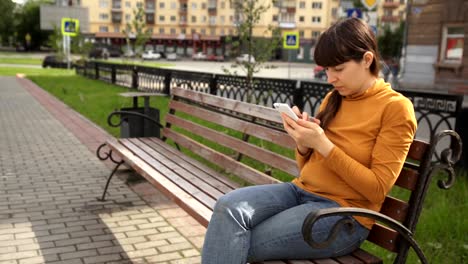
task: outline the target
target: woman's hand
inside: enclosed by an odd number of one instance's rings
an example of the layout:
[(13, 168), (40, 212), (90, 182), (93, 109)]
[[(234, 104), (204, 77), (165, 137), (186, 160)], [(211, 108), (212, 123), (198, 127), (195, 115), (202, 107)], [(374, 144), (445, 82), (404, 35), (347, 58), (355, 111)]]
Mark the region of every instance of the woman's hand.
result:
[(326, 157), (330, 153), (334, 146), (334, 145), (328, 138), (325, 134), (324, 130), (320, 126), (320, 120), (314, 118), (310, 118), (307, 112), (300, 113), (299, 109), (295, 106), (291, 109), (298, 115), (299, 119), (297, 122), (292, 119), (286, 115), (282, 114), (283, 123), (284, 127), (287, 132), (295, 141), (297, 145), (298, 151), (301, 153), (307, 153), (311, 149), (318, 151), (322, 156)]

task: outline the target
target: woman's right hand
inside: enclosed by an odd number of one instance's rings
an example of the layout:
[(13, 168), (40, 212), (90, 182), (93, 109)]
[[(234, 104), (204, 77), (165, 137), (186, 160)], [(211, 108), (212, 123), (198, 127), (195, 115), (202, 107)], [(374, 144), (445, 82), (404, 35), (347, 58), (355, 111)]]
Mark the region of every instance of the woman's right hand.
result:
[[(320, 125), (320, 120), (317, 119), (313, 117), (310, 117), (308, 113), (306, 112), (302, 112), (302, 114), (297, 106), (293, 106), (292, 109), (295, 114), (301, 119), (306, 121), (310, 121)], [(297, 146), (297, 150), (298, 150), (300, 154), (305, 154), (309, 152), (310, 148), (302, 145), (297, 142), (297, 140), (295, 140)], [(285, 118), (290, 118), (287, 116), (283, 117), (283, 125), (286, 131), (291, 135), (290, 133), (291, 129), (290, 125), (286, 122)], [(291, 138), (295, 139), (293, 136)]]

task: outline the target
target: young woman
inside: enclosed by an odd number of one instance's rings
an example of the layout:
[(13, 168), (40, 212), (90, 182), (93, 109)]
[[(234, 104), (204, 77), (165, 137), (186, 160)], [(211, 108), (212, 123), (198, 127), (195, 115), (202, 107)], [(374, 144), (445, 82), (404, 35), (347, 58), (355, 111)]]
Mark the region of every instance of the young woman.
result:
[[(373, 222), (365, 218), (348, 218), (358, 226), (351, 235), (344, 230), (328, 248), (316, 249), (309, 247), (303, 239), (301, 229), (305, 217), (312, 211), (324, 208), (347, 206), (379, 210), (386, 194), (391, 189), (402, 167), (416, 130), (416, 121), (412, 104), (408, 99), (393, 90), (389, 84), (378, 78), (379, 66), (376, 40), (368, 26), (360, 20), (352, 18), (338, 22), (322, 34), (316, 46), (314, 58), (317, 64), (326, 67), (328, 80), (335, 88), (325, 97), (317, 116), (313, 118), (294, 107), (294, 111), (301, 117), (297, 122), (285, 115), (282, 116), (285, 129), (297, 144), (296, 158), (301, 175), (290, 183), (255, 186), (237, 189), (225, 195), (218, 200), (206, 234), (202, 255), (202, 264), (237, 264), (274, 259), (301, 259), (320, 258), (343, 255), (352, 252), (365, 240)], [(331, 228), (341, 217), (332, 217), (319, 220), (311, 234), (315, 241), (322, 241), (326, 239)]]

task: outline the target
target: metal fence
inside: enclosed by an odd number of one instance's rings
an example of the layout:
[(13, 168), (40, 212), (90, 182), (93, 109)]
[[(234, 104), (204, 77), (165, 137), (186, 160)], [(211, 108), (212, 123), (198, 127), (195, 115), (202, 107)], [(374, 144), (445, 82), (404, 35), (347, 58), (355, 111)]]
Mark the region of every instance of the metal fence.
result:
[[(122, 86), (136, 89), (140, 91), (170, 94), (171, 88), (180, 87), (243, 101), (248, 101), (246, 77), (173, 70), (133, 65), (125, 65), (96, 62), (88, 62), (83, 66), (76, 66), (77, 74)], [(307, 112), (316, 114), (324, 97), (333, 87), (327, 83), (289, 80), (268, 78), (254, 78), (254, 89), (253, 100), (258, 104), (272, 107), (274, 102), (282, 102), (297, 106)], [(463, 95), (443, 94), (398, 90), (413, 102), (418, 122), (417, 138), (429, 141), (434, 133), (446, 129), (455, 130), (458, 116), (461, 111), (463, 100)]]

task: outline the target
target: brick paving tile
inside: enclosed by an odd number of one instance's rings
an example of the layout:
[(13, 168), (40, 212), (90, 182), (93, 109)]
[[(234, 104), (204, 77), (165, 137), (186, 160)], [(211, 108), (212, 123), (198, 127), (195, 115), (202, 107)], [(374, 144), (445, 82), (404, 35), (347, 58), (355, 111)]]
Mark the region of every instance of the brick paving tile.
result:
[(146, 182), (128, 185), (122, 180), (134, 173), (124, 168), (120, 170), (109, 186), (108, 201), (99, 203), (96, 198), (100, 197), (107, 177), (113, 165), (108, 162), (101, 162), (95, 155), (96, 148), (110, 136), (103, 130), (43, 90), (27, 79), (10, 77), (0, 77), (0, 125), (2, 132), (0, 139), (0, 178), (2, 182), (0, 188), (0, 264), (45, 263), (50, 264), (127, 263), (131, 264), (148, 263), (198, 263), (204, 228), (171, 201)]

